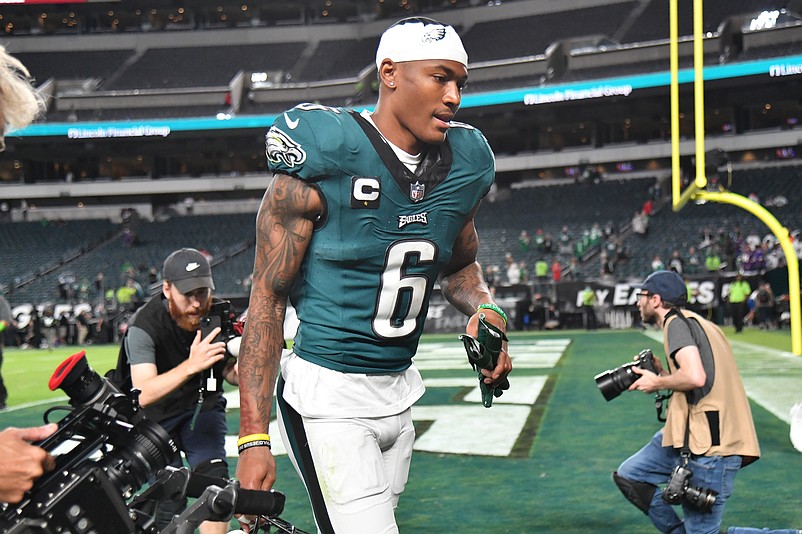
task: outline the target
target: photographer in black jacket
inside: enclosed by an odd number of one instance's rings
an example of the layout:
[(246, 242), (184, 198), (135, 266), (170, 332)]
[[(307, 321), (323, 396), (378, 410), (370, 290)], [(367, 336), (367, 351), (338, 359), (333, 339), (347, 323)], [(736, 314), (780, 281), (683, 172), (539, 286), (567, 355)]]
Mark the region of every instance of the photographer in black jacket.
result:
[[(214, 340), (221, 330), (219, 326), (203, 337), (200, 330), (201, 320), (211, 310), (214, 285), (210, 265), (206, 257), (195, 249), (185, 248), (171, 253), (164, 262), (162, 295), (155, 296), (132, 317), (121, 347), (119, 367), (127, 361), (130, 366), (131, 385), (141, 391), (139, 400), (148, 418), (158, 423), (171, 435), (185, 455), (191, 468), (212, 476), (229, 478), (224, 445), (227, 430), (225, 415), (225, 400), (222, 396), (222, 379), (236, 385), (238, 380), (235, 362), (224, 363), (226, 343)], [(165, 502), (159, 505), (158, 520), (160, 529), (165, 528), (174, 514), (182, 512), (187, 503)], [(226, 532), (227, 523), (205, 523), (200, 526), (202, 534)], [(181, 467), (179, 458), (175, 467)]]

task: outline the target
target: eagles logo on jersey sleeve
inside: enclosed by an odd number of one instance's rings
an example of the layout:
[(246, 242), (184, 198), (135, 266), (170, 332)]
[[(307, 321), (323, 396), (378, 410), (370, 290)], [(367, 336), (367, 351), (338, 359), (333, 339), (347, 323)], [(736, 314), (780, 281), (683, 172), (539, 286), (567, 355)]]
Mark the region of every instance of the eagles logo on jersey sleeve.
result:
[(302, 104), (283, 113), (276, 119), (266, 135), (266, 154), (269, 167), (272, 171), (296, 176), (302, 179), (311, 179), (325, 175), (327, 170), (326, 159), (323, 154), (337, 147), (340, 142), (337, 137), (326, 133), (340, 131), (339, 121), (342, 114), (339, 109), (313, 104)]

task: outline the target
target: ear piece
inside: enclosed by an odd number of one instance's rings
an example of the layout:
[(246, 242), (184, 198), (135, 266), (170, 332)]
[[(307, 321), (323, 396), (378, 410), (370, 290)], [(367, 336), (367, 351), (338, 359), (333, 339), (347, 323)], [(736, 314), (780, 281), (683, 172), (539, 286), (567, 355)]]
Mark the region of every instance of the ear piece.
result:
[(389, 83), (389, 87), (390, 85), (391, 87), (395, 85), (396, 84), (392, 81), (390, 81)]

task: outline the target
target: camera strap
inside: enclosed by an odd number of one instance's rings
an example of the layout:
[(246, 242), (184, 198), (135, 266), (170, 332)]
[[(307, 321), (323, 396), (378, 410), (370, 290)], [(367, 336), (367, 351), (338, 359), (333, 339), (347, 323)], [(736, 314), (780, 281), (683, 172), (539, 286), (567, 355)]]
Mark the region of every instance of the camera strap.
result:
[(666, 418), (663, 414), (664, 409), (664, 405), (663, 403), (671, 397), (673, 393), (672, 391), (669, 391), (665, 394), (661, 394), (659, 391), (655, 393), (655, 406), (658, 422), (666, 422)]
[(689, 446), (690, 426), (690, 406), (689, 404), (686, 420), (686, 427), (683, 446), (680, 452), (683, 468), (688, 464), (691, 454)]
[(190, 426), (190, 430), (194, 431), (195, 426), (197, 419), (202, 407), (204, 400), (204, 391), (203, 387), (199, 387), (199, 394), (198, 399), (191, 421)]
[[(683, 460), (683, 466), (687, 465), (688, 462), (691, 455), (691, 451), (689, 447), (690, 427), (690, 412), (692, 404), (692, 400), (689, 392), (685, 392), (687, 403), (686, 426), (683, 446), (680, 453)], [(690, 323), (689, 319), (684, 316), (679, 308), (673, 308), (679, 318), (685, 323), (688, 328), (696, 346), (699, 347), (700, 343), (696, 332)]]

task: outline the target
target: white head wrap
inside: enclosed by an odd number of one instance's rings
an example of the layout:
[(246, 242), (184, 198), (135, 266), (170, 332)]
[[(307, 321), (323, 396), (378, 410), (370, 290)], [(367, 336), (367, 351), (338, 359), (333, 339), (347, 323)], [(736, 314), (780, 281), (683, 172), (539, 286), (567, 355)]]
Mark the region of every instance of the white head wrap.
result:
[(384, 58), (396, 62), (439, 59), (456, 61), (467, 67), (468, 63), (468, 57), (461, 40), (453, 27), (445, 25), (430, 19), (414, 18), (400, 21), (386, 30), (382, 36), (376, 53), (376, 65), (379, 69)]

